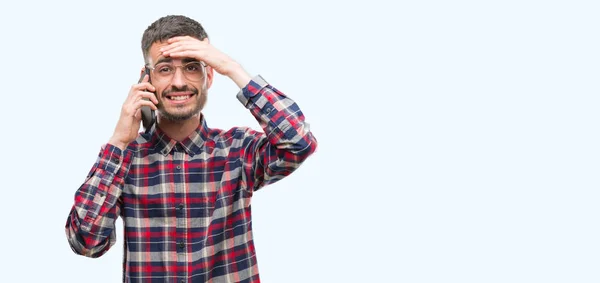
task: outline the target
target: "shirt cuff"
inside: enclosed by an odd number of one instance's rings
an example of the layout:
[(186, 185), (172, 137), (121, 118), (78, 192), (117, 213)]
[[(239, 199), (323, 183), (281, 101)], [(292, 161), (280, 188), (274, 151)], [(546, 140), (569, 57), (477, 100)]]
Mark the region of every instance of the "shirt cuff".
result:
[(119, 171), (120, 167), (123, 162), (124, 157), (123, 155), (123, 151), (119, 148), (110, 144), (106, 144), (100, 155), (100, 161), (98, 165), (98, 168), (110, 173), (115, 174)]
[(268, 83), (262, 76), (258, 75), (256, 75), (256, 76), (252, 78), (250, 82), (243, 88), (239, 91), (237, 95), (237, 99), (246, 107), (248, 104), (251, 98), (257, 95), (264, 87), (268, 85)]
[(117, 147), (107, 143), (103, 147), (99, 154), (95, 169), (90, 177), (97, 177), (104, 186), (97, 186), (101, 191), (105, 191), (115, 182), (121, 182), (128, 171), (128, 165), (131, 158), (131, 151), (127, 150), (124, 151)]

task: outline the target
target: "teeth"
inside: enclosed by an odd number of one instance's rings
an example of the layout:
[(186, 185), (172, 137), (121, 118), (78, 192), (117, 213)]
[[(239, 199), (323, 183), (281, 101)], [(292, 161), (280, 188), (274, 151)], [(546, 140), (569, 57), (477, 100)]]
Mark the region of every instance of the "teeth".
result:
[(172, 96), (171, 99), (174, 100), (184, 100), (189, 98), (190, 96), (188, 95), (186, 96)]

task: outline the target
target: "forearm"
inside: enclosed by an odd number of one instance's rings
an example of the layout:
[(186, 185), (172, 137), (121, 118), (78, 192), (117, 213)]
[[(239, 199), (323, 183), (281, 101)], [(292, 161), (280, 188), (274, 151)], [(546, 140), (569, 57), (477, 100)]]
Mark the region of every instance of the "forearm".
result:
[(260, 76), (255, 76), (238, 94), (238, 100), (247, 107), (261, 126), (268, 139), (269, 143), (281, 149), (286, 149), (299, 151), (310, 147), (309, 153), (316, 149), (316, 140), (312, 134), (303, 114), (296, 102), (295, 102), (280, 91), (271, 86)]
[(84, 222), (85, 216), (82, 217), (77, 206), (73, 206), (66, 223), (65, 230), (68, 242), (74, 252), (80, 255), (93, 258), (99, 257), (109, 250), (111, 246), (115, 243), (116, 239), (114, 227), (114, 223), (116, 219), (116, 213), (101, 215), (96, 218), (96, 223), (104, 223), (102, 224), (96, 224), (94, 229), (87, 230), (87, 223)]
[(305, 117), (297, 104), (291, 99), (278, 90), (271, 86), (261, 77), (257, 76), (238, 94), (238, 98), (250, 111), (260, 124), (266, 136), (253, 145), (252, 156), (246, 156), (247, 161), (253, 160), (253, 174), (257, 181), (253, 187), (258, 188), (266, 184), (272, 183), (290, 174), (302, 164), (317, 149), (317, 141), (310, 130), (309, 124), (305, 121)]
[(250, 75), (245, 71), (241, 65), (236, 62), (232, 61), (228, 63), (228, 67), (227, 68), (228, 70), (226, 74), (240, 89), (244, 88), (251, 80), (252, 79)]
[(126, 149), (128, 144), (124, 143), (120, 141), (119, 140), (119, 139), (114, 136), (109, 139), (108, 144), (110, 144), (118, 148), (122, 151), (126, 151), (124, 150)]
[(98, 257), (108, 250), (114, 242), (114, 224), (119, 214), (118, 200), (121, 194), (121, 190), (127, 170), (130, 158), (130, 154), (123, 155), (121, 150), (111, 145), (106, 145), (101, 151), (95, 164), (85, 181), (75, 193), (74, 204), (67, 220), (65, 227), (67, 238), (72, 248), (76, 253), (91, 257)]

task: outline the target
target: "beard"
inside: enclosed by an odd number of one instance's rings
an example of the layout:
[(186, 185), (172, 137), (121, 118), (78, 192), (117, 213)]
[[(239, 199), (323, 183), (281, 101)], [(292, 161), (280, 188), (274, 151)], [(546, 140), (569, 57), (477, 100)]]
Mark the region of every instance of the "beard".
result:
[[(182, 87), (183, 88), (173, 87), (163, 91), (161, 95), (161, 99), (157, 105), (159, 111), (162, 118), (168, 120), (175, 122), (179, 122), (187, 120), (200, 113), (206, 103), (207, 97), (207, 88), (203, 85), (201, 91), (193, 87), (186, 86)], [(172, 92), (192, 92), (193, 94), (192, 98), (194, 99), (194, 104), (192, 108), (186, 111), (180, 110), (190, 106), (176, 106), (176, 110), (180, 111), (169, 111), (165, 109), (164, 104), (160, 101), (165, 98)]]

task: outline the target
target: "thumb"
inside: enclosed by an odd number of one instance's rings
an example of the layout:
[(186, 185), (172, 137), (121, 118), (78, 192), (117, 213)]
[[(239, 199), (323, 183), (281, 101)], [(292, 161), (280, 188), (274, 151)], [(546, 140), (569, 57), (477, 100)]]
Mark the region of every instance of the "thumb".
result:
[(138, 110), (134, 113), (133, 117), (137, 120), (141, 120), (141, 109), (136, 109)]

